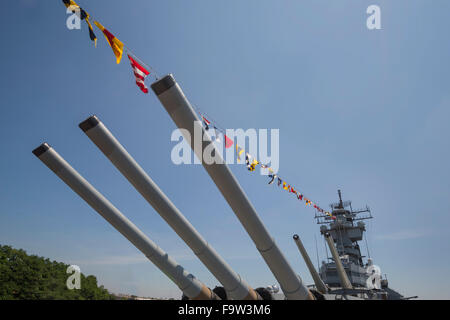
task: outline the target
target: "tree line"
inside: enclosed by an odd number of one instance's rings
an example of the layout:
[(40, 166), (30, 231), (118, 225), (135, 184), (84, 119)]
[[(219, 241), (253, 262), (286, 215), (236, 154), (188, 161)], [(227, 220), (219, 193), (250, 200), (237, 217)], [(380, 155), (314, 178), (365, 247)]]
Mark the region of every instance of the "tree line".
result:
[(51, 261), (48, 258), (40, 257), (36, 255), (28, 255), (23, 249), (15, 249), (10, 246), (0, 245), (0, 300), (42, 300), (109, 300), (115, 297), (102, 286), (98, 286), (96, 276), (80, 274), (81, 289), (67, 289), (66, 282), (70, 275), (66, 271), (69, 265), (61, 262)]

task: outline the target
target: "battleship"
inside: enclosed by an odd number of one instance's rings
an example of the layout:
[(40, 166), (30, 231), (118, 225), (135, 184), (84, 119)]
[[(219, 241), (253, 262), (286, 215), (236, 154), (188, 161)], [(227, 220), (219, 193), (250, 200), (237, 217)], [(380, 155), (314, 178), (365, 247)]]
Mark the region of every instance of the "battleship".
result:
[[(100, 119), (94, 114), (78, 125), (83, 132), (165, 221), (186, 244), (221, 285), (211, 289), (185, 269), (154, 242), (135, 225), (77, 171), (53, 148), (45, 142), (33, 150), (33, 154), (40, 160), (68, 186), (139, 250), (173, 282), (182, 292), (181, 299), (186, 300), (340, 300), (377, 299), (408, 299), (389, 287), (387, 279), (381, 278), (370, 258), (364, 263), (358, 242), (362, 240), (365, 227), (363, 220), (371, 218), (370, 209), (353, 211), (349, 201), (343, 202), (339, 190), (339, 203), (332, 205), (332, 216), (316, 216), (317, 222), (321, 224), (320, 231), (327, 243), (332, 256), (317, 271), (311, 261), (298, 235), (294, 235), (294, 239), (314, 281), (314, 285), (306, 285), (290, 264), (259, 216), (256, 210), (236, 178), (223, 160), (210, 164), (202, 160), (202, 165), (242, 225), (279, 285), (265, 287), (253, 288), (218, 254), (167, 196), (128, 152)], [(194, 131), (199, 130), (205, 138), (199, 147), (189, 138), (190, 146), (200, 160), (206, 147), (215, 151), (217, 157), (222, 158), (172, 73), (152, 83), (151, 88), (177, 127), (181, 129), (183, 134), (194, 136)]]
[(339, 202), (330, 204), (332, 216), (316, 214), (315, 219), (320, 226), (320, 233), (324, 238), (332, 256), (327, 258), (328, 262), (324, 261), (317, 272), (308, 255), (298, 235), (293, 236), (301, 254), (310, 272), (314, 282), (310, 289), (317, 299), (324, 300), (353, 300), (357, 299), (370, 300), (404, 300), (417, 298), (417, 296), (405, 297), (395, 290), (389, 287), (387, 277), (382, 277), (379, 267), (374, 265), (369, 255), (365, 262), (359, 243), (363, 238), (367, 228), (363, 220), (374, 219), (368, 206), (363, 209), (353, 210), (351, 201), (343, 201), (341, 191), (338, 190)]

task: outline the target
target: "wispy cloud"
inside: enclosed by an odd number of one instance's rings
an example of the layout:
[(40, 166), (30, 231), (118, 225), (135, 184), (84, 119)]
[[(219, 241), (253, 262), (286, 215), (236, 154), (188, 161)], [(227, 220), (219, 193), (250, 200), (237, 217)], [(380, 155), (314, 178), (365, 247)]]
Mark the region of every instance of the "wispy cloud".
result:
[(387, 234), (376, 235), (375, 238), (378, 240), (404, 240), (422, 238), (427, 236), (431, 234), (429, 230), (402, 230), (400, 231)]

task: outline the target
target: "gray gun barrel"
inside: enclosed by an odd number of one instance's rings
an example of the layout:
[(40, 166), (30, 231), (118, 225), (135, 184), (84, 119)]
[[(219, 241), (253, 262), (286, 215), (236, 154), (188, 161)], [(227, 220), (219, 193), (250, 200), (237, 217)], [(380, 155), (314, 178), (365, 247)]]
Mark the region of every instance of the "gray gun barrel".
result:
[(353, 288), (351, 283), (346, 273), (336, 248), (332, 237), (331, 234), (327, 233), (326, 232), (325, 237), (331, 252), (333, 259), (335, 263), (337, 272), (342, 286), (345, 289), (351, 289)]
[[(260, 253), (279, 283), (287, 299), (315, 299), (299, 277), (294, 271), (272, 238), (236, 179), (214, 146), (209, 146), (212, 142), (209, 136), (205, 131), (198, 117), (173, 76), (169, 74), (151, 85), (152, 89), (178, 128), (187, 130), (181, 130), (186, 139), (190, 143), (191, 147), (216, 185), (255, 244)], [(203, 160), (203, 150), (208, 147), (215, 152), (215, 157), (219, 159), (217, 163), (207, 164)], [(207, 140), (198, 144), (193, 140), (199, 131), (201, 141), (203, 136)]]
[(259, 299), (258, 293), (248, 286), (241, 278), (206, 241), (148, 175), (119, 142), (99, 119), (94, 115), (85, 120), (79, 126), (94, 143), (147, 201), (184, 241), (224, 287), (229, 298), (237, 300), (255, 300)]
[(151, 240), (128, 219), (99, 192), (60, 156), (57, 152), (46, 143), (33, 150), (33, 154), (37, 157), (62, 180), (117, 230), (124, 236), (164, 273), (178, 286), (187, 297), (194, 300), (219, 300), (219, 298), (208, 288), (191, 274), (189, 273)]
[(328, 292), (327, 288), (316, 270), (301, 240), (297, 234), (296, 233), (293, 237), (294, 240), (310, 272), (316, 287), (319, 292), (324, 294)]

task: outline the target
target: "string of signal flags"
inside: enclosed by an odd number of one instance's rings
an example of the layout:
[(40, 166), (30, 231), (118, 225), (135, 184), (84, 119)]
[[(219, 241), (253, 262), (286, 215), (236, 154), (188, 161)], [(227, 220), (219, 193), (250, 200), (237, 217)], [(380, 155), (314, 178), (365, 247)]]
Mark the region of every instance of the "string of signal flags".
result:
[[(225, 135), (225, 130), (203, 112), (194, 106), (194, 109), (202, 119), (202, 123), (206, 131), (215, 130), (216, 141), (220, 143), (217, 132), (222, 133), (225, 148), (231, 148), (234, 143), (238, 162), (242, 161), (241, 157), (245, 153), (246, 166), (249, 172), (254, 172), (259, 164), (262, 168), (268, 170), (269, 185), (275, 184), (283, 190), (293, 194), (299, 201), (304, 201), (306, 206), (311, 206), (319, 212), (327, 216), (332, 219), (336, 219), (330, 212), (326, 211), (320, 207), (314, 202), (301, 193), (294, 185), (288, 183), (283, 179), (267, 165), (262, 163), (239, 146), (233, 142), (234, 141)], [(96, 26), (104, 35), (116, 58), (116, 63), (120, 64), (124, 52), (125, 50), (129, 59), (135, 78), (136, 84), (143, 93), (147, 94), (149, 90), (145, 83), (146, 78), (153, 72), (157, 81), (159, 78), (154, 68), (148, 66), (140, 59), (114, 35), (99, 22), (95, 20), (93, 22)], [(94, 42), (95, 48), (97, 45), (97, 38), (94, 32), (91, 22), (91, 16), (73, 0), (62, 0), (63, 4), (83, 21), (87, 22), (90, 40)]]
[[(334, 220), (336, 218), (331, 213), (323, 209), (307, 197), (291, 184), (281, 177), (268, 165), (262, 163), (250, 154), (248, 153), (235, 142), (235, 148), (237, 156), (237, 161), (241, 163), (243, 154), (245, 154), (245, 159), (247, 170), (251, 172), (255, 171), (258, 165), (263, 169), (267, 169), (269, 173), (267, 176), (269, 179), (268, 185), (276, 184), (279, 187), (286, 191), (293, 194), (299, 201), (304, 201), (306, 206), (311, 206), (319, 212)], [(224, 143), (226, 149), (231, 148), (234, 144), (233, 140), (226, 135), (225, 130), (203, 112), (194, 106), (194, 110), (198, 113), (202, 121), (203, 126), (207, 132), (211, 130), (215, 132), (214, 136), (218, 137), (217, 131), (222, 134)], [(220, 143), (220, 138), (216, 138), (216, 141)]]
[[(116, 58), (116, 63), (120, 64), (124, 51), (126, 52), (135, 77), (136, 84), (144, 94), (148, 94), (148, 88), (145, 84), (146, 77), (150, 75), (150, 69), (155, 74), (155, 78), (158, 79), (158, 76), (156, 72), (153, 68), (148, 66), (137, 57), (132, 52), (128, 47), (99, 22), (95, 19), (93, 22), (96, 26), (104, 35)], [(94, 43), (95, 47), (97, 47), (97, 37), (94, 32), (93, 27), (90, 21), (91, 20), (91, 16), (73, 0), (62, 0), (63, 4), (83, 21), (87, 23), (89, 31), (89, 37)]]

